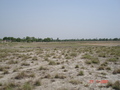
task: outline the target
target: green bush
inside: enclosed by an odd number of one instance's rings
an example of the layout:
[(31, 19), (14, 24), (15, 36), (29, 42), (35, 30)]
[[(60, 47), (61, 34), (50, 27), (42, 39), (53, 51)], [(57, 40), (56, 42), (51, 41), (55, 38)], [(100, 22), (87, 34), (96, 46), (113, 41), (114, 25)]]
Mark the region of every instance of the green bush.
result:
[(27, 82), (23, 85), (22, 90), (33, 90), (33, 88), (31, 84)]
[(75, 79), (69, 81), (69, 82), (76, 85), (78, 84), (82, 84), (83, 83), (78, 80), (73, 80)]
[(111, 70), (111, 68), (110, 67), (106, 67), (106, 70)]
[(71, 53), (70, 56), (75, 57), (77, 56), (77, 53)]
[(79, 65), (76, 65), (75, 68), (79, 68)]
[(113, 62), (119, 61), (118, 60), (118, 58), (114, 58), (116, 57), (108, 59), (108, 61)]
[(42, 66), (38, 69), (41, 70), (46, 70), (48, 69)]
[(120, 74), (120, 69), (117, 69), (113, 71), (113, 74)]
[(82, 59), (91, 59), (92, 58), (91, 55), (87, 54), (84, 54), (82, 57)]
[(54, 61), (49, 61), (49, 65), (56, 65), (56, 62)]
[(81, 70), (78, 74), (78, 76), (83, 76), (84, 74), (83, 70), (82, 72)]
[(86, 60), (85, 63), (87, 64), (91, 64), (92, 63), (91, 60)]
[(34, 83), (35, 86), (41, 86), (41, 82), (38, 80), (37, 79)]
[(56, 73), (55, 78), (63, 79), (67, 77), (66, 76), (58, 74), (57, 75)]
[(115, 83), (108, 82), (107, 86), (105, 87), (111, 87), (115, 90), (120, 90), (120, 81), (116, 81)]
[(104, 70), (105, 67), (103, 66), (99, 66), (97, 70)]
[(97, 56), (102, 57), (104, 57), (105, 59), (106, 55), (105, 53), (101, 53)]
[(120, 81), (116, 81), (112, 86), (112, 88), (116, 90), (120, 90)]
[(98, 58), (92, 58), (92, 63), (96, 64), (100, 63), (99, 62)]

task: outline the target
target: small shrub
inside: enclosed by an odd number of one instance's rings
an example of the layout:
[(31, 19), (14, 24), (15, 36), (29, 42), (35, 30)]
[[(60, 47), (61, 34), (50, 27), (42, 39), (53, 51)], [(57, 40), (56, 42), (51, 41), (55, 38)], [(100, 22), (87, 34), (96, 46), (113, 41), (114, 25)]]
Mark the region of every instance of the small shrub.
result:
[(84, 74), (83, 70), (82, 72), (81, 70), (78, 74), (78, 76), (83, 76)]
[(41, 82), (38, 80), (37, 79), (34, 83), (35, 86), (41, 86)]
[(117, 69), (113, 71), (113, 74), (120, 74), (120, 69)]
[(31, 59), (34, 60), (38, 60), (37, 57), (38, 56), (35, 56)]
[(70, 56), (75, 57), (77, 56), (77, 53), (71, 53)]
[(82, 84), (83, 83), (78, 80), (73, 80), (75, 79), (69, 81), (69, 82), (76, 85), (78, 84)]
[(26, 72), (22, 72), (18, 73), (18, 75), (14, 78), (17, 79), (21, 79), (25, 77), (26, 76), (28, 76), (24, 73)]
[(66, 68), (64, 71), (65, 72), (67, 72)]
[(56, 73), (55, 78), (63, 79), (67, 77), (66, 76), (58, 74), (57, 75)]
[(38, 69), (41, 70), (46, 70), (48, 69), (42, 66)]
[(48, 74), (44, 77), (47, 78), (51, 78), (51, 76), (52, 75)]
[(61, 63), (59, 62), (55, 63), (58, 65)]
[(20, 65), (25, 66), (29, 66), (30, 64), (29, 63), (25, 63), (25, 62)]
[(106, 73), (102, 72), (101, 73), (102, 75), (106, 75)]
[(119, 61), (118, 60), (118, 58), (114, 58), (116, 57), (108, 59), (108, 61), (113, 62)]
[(56, 53), (51, 53), (51, 56), (54, 56), (55, 54)]
[(71, 59), (71, 57), (69, 56), (67, 56), (66, 59)]
[(11, 60), (7, 63), (10, 64), (17, 64), (19, 62), (17, 61)]
[(85, 63), (87, 64), (91, 64), (92, 63), (91, 60), (86, 60)]
[(87, 87), (90, 85), (86, 84), (83, 86)]
[(35, 77), (35, 74), (33, 73), (26, 76), (30, 77)]
[(108, 82), (106, 86), (107, 87), (112, 87), (112, 83), (110, 82)]
[(85, 67), (81, 67), (81, 69), (85, 69)]
[(106, 70), (111, 70), (111, 68), (110, 67), (106, 67)]
[(84, 54), (82, 57), (82, 59), (91, 59), (92, 58), (91, 55), (87, 54)]
[(3, 71), (4, 69), (4, 67), (0, 67), (0, 71)]
[(101, 53), (97, 56), (105, 58), (106, 56), (106, 54), (105, 53)]
[(109, 83), (105, 86), (107, 87), (111, 87), (115, 90), (120, 90), (120, 81), (116, 81), (115, 83), (107, 82)]
[(76, 64), (75, 68), (79, 68), (78, 64), (77, 66)]
[(5, 69), (3, 73), (4, 74), (9, 74), (8, 70)]
[(59, 78), (59, 75), (57, 74), (56, 73), (55, 78)]
[(116, 81), (112, 86), (112, 88), (116, 90), (120, 90), (120, 81)]
[(104, 66), (99, 66), (97, 70), (104, 70)]
[(57, 89), (60, 90), (70, 90), (64, 87)]
[(46, 57), (50, 57), (50, 55), (48, 54), (46, 54)]
[(56, 62), (52, 61), (49, 61), (49, 65), (56, 65)]
[(64, 67), (66, 66), (62, 66), (62, 69), (66, 68)]
[(31, 84), (27, 82), (23, 85), (22, 90), (33, 90), (33, 88)]
[(109, 63), (105, 62), (100, 65), (102, 66), (107, 66), (108, 64)]
[(8, 82), (10, 83), (6, 83), (4, 86), (4, 90), (14, 90), (15, 87), (19, 87), (18, 86), (17, 84), (13, 82)]
[(99, 62), (98, 58), (92, 58), (92, 63), (96, 64), (100, 63)]
[(0, 86), (2, 86), (2, 83), (0, 83)]
[(15, 72), (19, 70), (20, 69), (16, 68), (12, 71)]
[(46, 56), (44, 59), (45, 61), (49, 61), (49, 60)]

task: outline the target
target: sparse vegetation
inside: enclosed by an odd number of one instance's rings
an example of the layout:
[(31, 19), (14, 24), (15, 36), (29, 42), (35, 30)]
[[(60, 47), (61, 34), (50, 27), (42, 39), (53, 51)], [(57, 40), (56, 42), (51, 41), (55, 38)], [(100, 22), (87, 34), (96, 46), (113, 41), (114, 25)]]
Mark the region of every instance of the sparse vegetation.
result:
[(22, 79), (26, 77), (29, 77), (27, 78), (31, 77), (35, 77), (35, 74), (33, 73), (30, 74), (26, 73), (24, 71), (19, 73), (18, 74), (15, 78), (16, 79)]
[(89, 60), (86, 60), (85, 62), (86, 64), (90, 64), (93, 63)]
[(45, 75), (45, 78), (51, 78), (51, 76), (52, 75), (49, 74)]
[(97, 70), (104, 70), (106, 68), (103, 66), (99, 66)]
[(75, 68), (79, 68), (78, 64), (77, 66), (76, 64)]
[(54, 61), (49, 61), (49, 65), (56, 65), (56, 62)]
[(17, 64), (19, 62), (17, 61), (12, 60), (8, 61), (8, 64)]
[(87, 54), (84, 54), (82, 57), (82, 59), (91, 59), (92, 58), (91, 55)]
[(116, 57), (108, 59), (108, 61), (113, 62), (119, 61), (118, 60), (118, 58), (114, 58)]
[(109, 82), (107, 85), (107, 87), (111, 87), (115, 90), (120, 90), (120, 81), (117, 81), (114, 83)]
[(83, 71), (79, 71), (78, 76), (83, 76), (84, 74), (84, 72)]
[(63, 79), (67, 77), (65, 76), (60, 74), (56, 74), (55, 77), (56, 78)]
[(70, 56), (75, 57), (77, 56), (77, 53), (74, 52), (70, 54)]
[(33, 86), (28, 82), (27, 82), (22, 86), (22, 90), (33, 90)]
[(36, 56), (35, 56), (31, 59), (34, 60), (38, 60)]
[(105, 53), (101, 53), (97, 56), (105, 58), (106, 56), (106, 54)]
[(35, 86), (41, 86), (41, 84), (40, 80), (36, 80), (34, 83)]
[(17, 79), (21, 79), (27, 76), (28, 75), (24, 72), (22, 72), (18, 73), (18, 75), (14, 78)]
[(17, 87), (19, 86), (14, 82), (8, 82), (3, 85), (3, 90), (12, 90), (16, 88)]
[(25, 66), (29, 66), (30, 64), (29, 63), (25, 63), (25, 62), (20, 65)]
[(115, 69), (113, 72), (113, 74), (120, 74), (120, 69)]
[(77, 85), (77, 84), (81, 84), (83, 83), (78, 80), (73, 79), (69, 81), (71, 83)]
[[(93, 86), (96, 90), (102, 88), (106, 89), (106, 90), (110, 89), (119, 90), (118, 86), (119, 82), (113, 80), (119, 80), (118, 75), (119, 77), (120, 71), (119, 67), (120, 53), (120, 46), (116, 46), (115, 42), (93, 42), (95, 41), (88, 42), (84, 42), (79, 42), (37, 42), (39, 43), (33, 42), (28, 42), (30, 43), (22, 42), (19, 43), (15, 42), (6, 42), (0, 43), (0, 90), (32, 90), (37, 89), (42, 90), (46, 89), (65, 90), (74, 89), (72, 90), (79, 89), (89, 89), (91, 85), (87, 82), (90, 79), (100, 79), (104, 78), (107, 80), (111, 79), (110, 80), (112, 81), (108, 81), (108, 85), (105, 87), (106, 84), (101, 84), (101, 86), (97, 85), (96, 86), (96, 87)], [(106, 88), (109, 87), (111, 88)]]
[(111, 68), (110, 67), (106, 67), (106, 70), (111, 70)]
[(41, 70), (47, 70), (47, 68), (42, 66), (38, 69)]
[(62, 69), (66, 68), (64, 67), (66, 66), (62, 66)]

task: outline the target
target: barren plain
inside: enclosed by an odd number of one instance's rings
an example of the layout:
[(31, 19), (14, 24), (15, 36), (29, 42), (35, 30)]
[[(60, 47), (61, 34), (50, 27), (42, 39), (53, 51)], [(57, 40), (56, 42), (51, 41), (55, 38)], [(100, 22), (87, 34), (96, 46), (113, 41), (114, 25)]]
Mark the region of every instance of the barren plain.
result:
[(27, 42), (22, 43), (8, 42), (0, 43), (0, 90), (120, 90), (120, 41), (82, 41), (78, 42), (37, 42), (25, 43)]

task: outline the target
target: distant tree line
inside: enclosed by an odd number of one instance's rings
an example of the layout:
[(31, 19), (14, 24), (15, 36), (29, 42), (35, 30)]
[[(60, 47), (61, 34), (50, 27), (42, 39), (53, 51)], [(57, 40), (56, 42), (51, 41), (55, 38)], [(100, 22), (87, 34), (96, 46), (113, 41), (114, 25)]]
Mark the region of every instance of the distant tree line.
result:
[(108, 38), (102, 38), (96, 39), (98, 38), (92, 39), (83, 39), (85, 38), (81, 39), (66, 39), (60, 40), (59, 38), (55, 39), (51, 38), (47, 37), (49, 38), (43, 38), (45, 39), (32, 37), (26, 36), (28, 37), (21, 38), (7, 37), (2, 38), (4, 39), (0, 39), (0, 41), (13, 42), (54, 42), (67, 41), (120, 41), (120, 38), (112, 38), (114, 39)]

